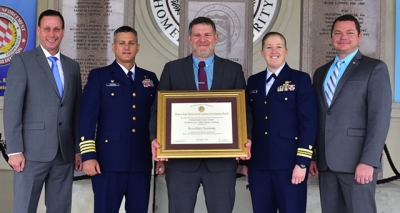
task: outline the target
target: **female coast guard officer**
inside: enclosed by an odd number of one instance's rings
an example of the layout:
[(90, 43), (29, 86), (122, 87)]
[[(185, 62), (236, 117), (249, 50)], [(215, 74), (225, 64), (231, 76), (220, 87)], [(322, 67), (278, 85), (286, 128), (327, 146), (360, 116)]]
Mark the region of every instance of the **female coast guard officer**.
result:
[(310, 77), (307, 73), (292, 69), (285, 63), (285, 58), (288, 52), (284, 36), (276, 32), (270, 32), (263, 37), (261, 53), (267, 64), (266, 70), (252, 76), (248, 80), (246, 95), (252, 112), (252, 122), (248, 125), (252, 125), (252, 158), (247, 162), (247, 166), (242, 166), (242, 173), (248, 175), (249, 187), (252, 199), (253, 211), (257, 213), (276, 213), (279, 208), (279, 213), (299, 213), (306, 212), (307, 182), (307, 168), (310, 163), (317, 130), (317, 105)]

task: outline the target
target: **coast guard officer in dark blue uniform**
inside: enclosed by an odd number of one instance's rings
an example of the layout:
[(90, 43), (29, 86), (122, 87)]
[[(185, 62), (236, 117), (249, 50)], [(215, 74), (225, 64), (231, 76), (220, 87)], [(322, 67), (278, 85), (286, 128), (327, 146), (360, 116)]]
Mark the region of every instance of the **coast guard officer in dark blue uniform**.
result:
[(267, 70), (251, 76), (248, 80), (247, 96), (252, 113), (252, 122), (248, 125), (252, 125), (252, 158), (247, 162), (247, 166), (242, 166), (242, 173), (248, 175), (249, 184), (254, 213), (276, 213), (279, 208), (279, 213), (301, 213), (306, 212), (307, 182), (307, 167), (309, 166), (316, 137), (317, 123), (317, 111), (316, 100), (312, 86), (310, 76), (306, 73), (291, 69), (284, 61), (287, 54), (286, 41), (281, 33), (271, 32), (265, 35), (262, 41), (262, 55), (267, 63)]
[(80, 146), (84, 170), (87, 175), (92, 176), (92, 183), (94, 195), (94, 213), (118, 213), (122, 200), (125, 195), (125, 212), (147, 213), (149, 196), (152, 164), (152, 160), (149, 137), (149, 129), (150, 109), (156, 95), (158, 80), (154, 73), (137, 67), (135, 63), (135, 57), (140, 48), (137, 42), (137, 32), (129, 26), (123, 26), (114, 31), (114, 42), (112, 46), (116, 59), (111, 65), (93, 70), (90, 72), (87, 84), (84, 89), (80, 111), (79, 128), (79, 134), (81, 138)]

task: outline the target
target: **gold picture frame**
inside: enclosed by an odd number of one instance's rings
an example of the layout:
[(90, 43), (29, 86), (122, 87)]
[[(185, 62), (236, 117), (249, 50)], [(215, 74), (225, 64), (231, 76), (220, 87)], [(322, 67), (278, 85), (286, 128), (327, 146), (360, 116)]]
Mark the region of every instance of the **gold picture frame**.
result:
[(247, 156), (248, 151), (245, 145), (247, 141), (245, 90), (217, 90), (213, 91), (158, 91), (157, 131), (157, 139), (161, 146), (157, 151), (157, 158), (225, 158), (242, 157)]

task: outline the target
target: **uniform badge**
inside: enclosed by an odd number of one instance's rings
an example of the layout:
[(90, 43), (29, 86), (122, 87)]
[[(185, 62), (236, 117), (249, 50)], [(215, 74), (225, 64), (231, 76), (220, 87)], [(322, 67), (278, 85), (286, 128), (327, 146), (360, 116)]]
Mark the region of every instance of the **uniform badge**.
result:
[(258, 90), (250, 90), (250, 94), (254, 94), (258, 93)]
[(277, 92), (290, 91), (294, 91), (295, 89), (295, 84), (291, 84), (290, 85), (291, 81), (285, 81), (285, 83), (277, 88)]
[(150, 79), (145, 78), (142, 82), (143, 86), (146, 87), (154, 87), (153, 81)]

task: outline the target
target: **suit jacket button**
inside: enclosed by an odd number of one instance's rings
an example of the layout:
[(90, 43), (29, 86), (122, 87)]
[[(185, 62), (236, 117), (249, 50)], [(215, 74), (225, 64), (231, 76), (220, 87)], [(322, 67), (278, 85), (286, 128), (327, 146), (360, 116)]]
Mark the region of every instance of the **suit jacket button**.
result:
[(331, 111), (327, 111), (327, 114), (330, 115), (331, 113)]
[(59, 122), (59, 126), (63, 125), (62, 124), (62, 122)]
[(63, 104), (60, 104), (60, 107), (63, 107)]

